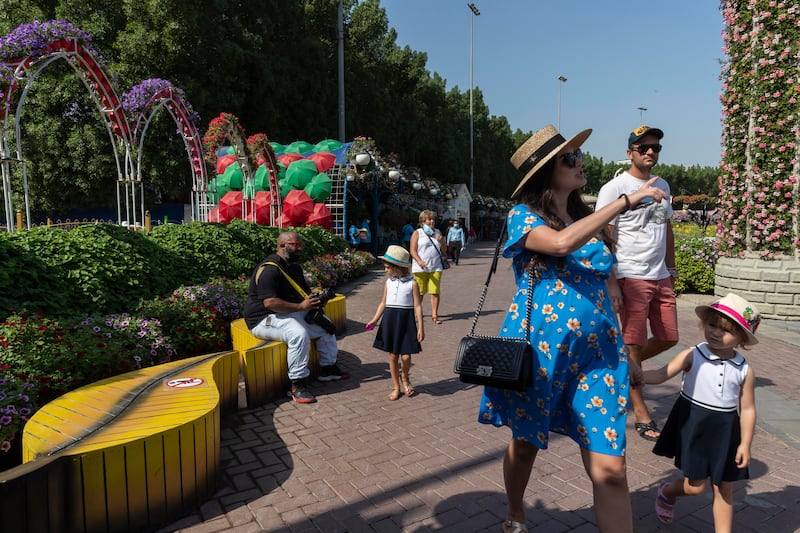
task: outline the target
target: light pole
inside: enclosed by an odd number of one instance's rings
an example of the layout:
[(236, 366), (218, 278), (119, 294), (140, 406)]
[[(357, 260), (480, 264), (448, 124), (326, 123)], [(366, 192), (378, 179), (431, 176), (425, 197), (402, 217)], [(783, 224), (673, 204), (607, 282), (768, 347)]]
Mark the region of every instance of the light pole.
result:
[(480, 15), (480, 12), (474, 3), (467, 3), (473, 15), (470, 18), (470, 110), (470, 128), (469, 132), (470, 138), (470, 187), (469, 185), (470, 194), (474, 194), (474, 133), (473, 110), (473, 34), (474, 18)]
[(644, 118), (643, 120), (644, 114), (647, 110), (647, 108), (643, 107), (639, 107), (637, 108), (640, 112), (640, 125), (643, 125), (644, 123)]
[(557, 128), (559, 132), (561, 131), (560, 126), (561, 102), (561, 88), (563, 84), (567, 81), (567, 78), (560, 74), (557, 78), (559, 82), (558, 98), (557, 121)]
[(337, 29), (338, 83), (338, 111), (339, 139), (342, 143), (346, 141), (345, 134), (345, 96), (344, 73), (344, 56), (343, 11), (343, 0), (339, 0), (337, 18)]

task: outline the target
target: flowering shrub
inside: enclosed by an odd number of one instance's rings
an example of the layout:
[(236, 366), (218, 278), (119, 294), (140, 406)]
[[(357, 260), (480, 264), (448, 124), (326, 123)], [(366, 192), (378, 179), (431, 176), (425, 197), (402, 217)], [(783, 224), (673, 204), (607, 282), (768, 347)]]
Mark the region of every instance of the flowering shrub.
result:
[(181, 358), (228, 349), (230, 345), (230, 322), (241, 317), (244, 302), (233, 287), (233, 283), (221, 281), (202, 285), (179, 287), (169, 298), (159, 298), (141, 305), (137, 312), (158, 317), (165, 330), (169, 332), (169, 338), (175, 355)]
[(800, 88), (795, 59), (800, 55), (800, 13), (796, 2), (772, 0), (752, 0), (748, 2), (724, 0), (721, 6), (725, 27), (723, 34), (724, 49), (728, 57), (722, 72), (723, 151), (719, 178), (722, 215), (718, 242), (720, 253), (727, 256), (741, 255), (745, 252), (757, 252), (765, 259), (792, 252), (798, 247), (798, 181), (797, 170), (798, 148), (798, 122), (797, 107)]
[(331, 254), (316, 257), (311, 261), (305, 262), (303, 266), (304, 274), (309, 287), (332, 288), (339, 284), (356, 278), (364, 274), (375, 261), (375, 257), (368, 252), (348, 250), (335, 255)]
[(119, 338), (126, 352), (136, 368), (140, 368), (170, 361), (174, 353), (170, 343), (163, 334), (160, 321), (152, 318), (133, 317), (126, 313), (119, 315), (112, 314), (100, 320), (90, 316), (83, 320), (79, 326), (91, 329), (95, 336), (108, 341), (115, 337)]
[(10, 315), (0, 326), (0, 365), (7, 365), (11, 373), (36, 383), (38, 387), (39, 401), (44, 403), (79, 386), (133, 369), (135, 365), (126, 347), (129, 343), (128, 339), (120, 335), (109, 338), (91, 328), (47, 318), (40, 314), (28, 315)]
[(674, 285), (676, 293), (693, 292), (704, 294), (714, 294), (715, 275), (714, 271), (717, 258), (717, 252), (714, 245), (714, 239), (706, 237), (696, 237), (676, 242), (676, 265), (679, 275)]
[(35, 401), (35, 385), (7, 373), (8, 366), (0, 366), (0, 457), (12, 450), (12, 442), (19, 434), (25, 423), (37, 408)]

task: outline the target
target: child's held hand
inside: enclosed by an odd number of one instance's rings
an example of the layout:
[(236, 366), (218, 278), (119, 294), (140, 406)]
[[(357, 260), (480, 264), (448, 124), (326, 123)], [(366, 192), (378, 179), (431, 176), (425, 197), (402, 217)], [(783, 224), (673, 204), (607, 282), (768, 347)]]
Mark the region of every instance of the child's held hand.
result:
[(369, 322), (365, 324), (365, 330), (368, 331), (372, 331), (374, 328), (374, 324), (370, 322)]
[(749, 464), (751, 458), (750, 451), (749, 447), (744, 445), (740, 444), (736, 451), (735, 461), (739, 469), (746, 468)]

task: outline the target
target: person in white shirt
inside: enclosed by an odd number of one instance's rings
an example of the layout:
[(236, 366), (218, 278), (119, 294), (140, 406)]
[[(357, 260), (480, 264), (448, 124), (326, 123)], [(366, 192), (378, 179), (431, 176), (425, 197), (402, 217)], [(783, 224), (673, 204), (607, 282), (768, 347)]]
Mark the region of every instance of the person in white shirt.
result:
[[(647, 201), (634, 205), (610, 222), (609, 229), (617, 242), (615, 275), (618, 286), (610, 279), (609, 292), (615, 307), (620, 309), (623, 339), (629, 349), (630, 357), (637, 365), (675, 345), (678, 340), (676, 297), (673, 288), (673, 278), (678, 276), (675, 267), (674, 238), (671, 222), (672, 212), (669, 184), (659, 177), (653, 186), (663, 190), (667, 197), (659, 202)], [(637, 190), (653, 176), (651, 170), (657, 164), (662, 145), (658, 142), (665, 136), (662, 130), (643, 125), (629, 134), (627, 154), (631, 162), (630, 168), (604, 185), (599, 192), (596, 206), (597, 210)], [(633, 404), (636, 430), (643, 439), (654, 441), (660, 436), (659, 428), (649, 413), (641, 389), (632, 389), (630, 395)], [(648, 321), (653, 336), (648, 339)]]

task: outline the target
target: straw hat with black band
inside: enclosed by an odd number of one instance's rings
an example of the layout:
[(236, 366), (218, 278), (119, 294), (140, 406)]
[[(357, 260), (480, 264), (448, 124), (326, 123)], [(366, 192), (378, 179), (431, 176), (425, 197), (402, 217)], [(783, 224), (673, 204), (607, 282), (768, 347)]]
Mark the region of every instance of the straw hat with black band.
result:
[(557, 155), (566, 145), (575, 148), (580, 147), (588, 138), (593, 130), (585, 129), (568, 140), (563, 137), (553, 125), (548, 125), (533, 134), (513, 155), (510, 160), (512, 165), (523, 174), (523, 178), (511, 196), (512, 199), (516, 198), (530, 179), (551, 159)]

